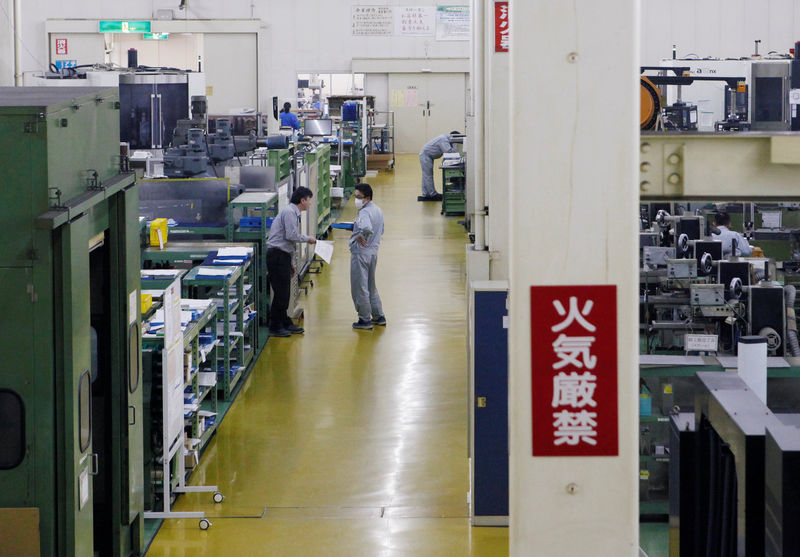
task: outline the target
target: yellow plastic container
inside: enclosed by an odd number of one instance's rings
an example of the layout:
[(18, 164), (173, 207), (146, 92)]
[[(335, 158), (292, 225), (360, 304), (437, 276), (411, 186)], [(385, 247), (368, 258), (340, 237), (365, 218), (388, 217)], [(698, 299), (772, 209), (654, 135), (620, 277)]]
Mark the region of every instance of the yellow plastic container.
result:
[[(167, 241), (168, 226), (167, 225), (167, 219), (163, 218), (157, 218), (152, 221), (150, 225), (150, 245), (154, 247), (161, 247), (162, 245), (166, 245)], [(158, 237), (160, 232), (160, 238)]]
[(152, 306), (152, 295), (148, 294), (141, 294), (141, 314), (144, 315)]

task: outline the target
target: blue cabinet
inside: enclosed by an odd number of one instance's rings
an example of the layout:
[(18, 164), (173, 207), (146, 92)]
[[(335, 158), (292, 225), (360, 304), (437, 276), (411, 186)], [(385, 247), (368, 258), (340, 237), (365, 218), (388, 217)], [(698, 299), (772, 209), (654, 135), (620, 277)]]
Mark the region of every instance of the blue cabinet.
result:
[(507, 282), (501, 281), (471, 282), (470, 295), (470, 410), (471, 502), (471, 523), (476, 526), (503, 526), (508, 524), (509, 502), (508, 492), (509, 480), (508, 445), (508, 371)]

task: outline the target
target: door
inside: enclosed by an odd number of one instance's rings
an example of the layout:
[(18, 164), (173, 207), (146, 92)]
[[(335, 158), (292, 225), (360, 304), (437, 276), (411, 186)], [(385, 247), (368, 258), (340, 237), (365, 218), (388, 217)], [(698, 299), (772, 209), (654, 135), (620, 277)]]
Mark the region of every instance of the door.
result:
[(89, 249), (89, 217), (84, 215), (64, 225), (56, 231), (56, 269), (57, 285), (55, 301), (56, 331), (56, 376), (62, 378), (63, 383), (57, 381), (63, 393), (63, 411), (57, 411), (57, 431), (64, 433), (59, 445), (61, 457), (56, 460), (63, 469), (64, 479), (61, 507), (66, 527), (63, 533), (61, 554), (90, 555), (94, 554), (93, 531), (93, 508), (92, 477), (97, 468), (92, 446), (91, 402), (92, 398), (91, 369)]
[(425, 103), (427, 99), (427, 83), (426, 74), (389, 74), (390, 110), (395, 112), (395, 152), (400, 153), (418, 153), (427, 141), (426, 120), (426, 112)]
[(203, 51), (205, 56), (204, 70), (206, 75), (208, 110), (209, 114), (227, 114), (233, 109), (251, 108), (258, 109), (258, 54), (257, 35), (253, 33), (240, 33), (238, 34), (205, 34)]
[[(0, 440), (0, 486), (0, 507), (28, 507), (37, 506), (34, 495), (37, 487), (34, 466), (35, 436), (36, 414), (35, 385), (31, 378), (34, 367), (35, 332), (33, 324), (32, 273), (30, 268), (0, 268), (0, 282), (3, 286), (0, 296), (5, 318), (0, 319), (0, 334), (7, 346), (15, 348), (5, 352), (0, 370)], [(47, 483), (45, 478), (40, 478), (41, 483)]]
[(427, 82), (427, 101), (429, 105), (426, 112), (426, 142), (436, 136), (454, 131), (465, 132), (465, 97), (466, 75), (462, 73), (431, 73), (426, 76)]
[(397, 73), (389, 75), (390, 109), (395, 112), (395, 150), (399, 153), (418, 153), (427, 142), (437, 136), (457, 130), (463, 132), (465, 128), (465, 95), (466, 73), (415, 73), (409, 74)]

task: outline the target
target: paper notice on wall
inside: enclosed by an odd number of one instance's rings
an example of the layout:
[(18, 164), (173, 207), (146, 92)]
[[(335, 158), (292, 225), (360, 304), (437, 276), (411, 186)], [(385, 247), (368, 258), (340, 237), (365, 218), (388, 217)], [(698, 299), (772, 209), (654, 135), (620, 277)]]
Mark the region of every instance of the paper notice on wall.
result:
[(436, 10), (433, 6), (398, 6), (395, 10), (395, 14), (394, 29), (395, 35), (404, 36), (427, 36), (434, 35), (435, 30)]
[(470, 22), (470, 10), (469, 6), (437, 6), (436, 13), (436, 40), (447, 41), (467, 41), (471, 39)]
[(393, 35), (394, 19), (393, 7), (389, 6), (382, 6), (373, 5), (369, 6), (351, 6), (351, 34), (354, 36), (389, 36)]
[(418, 106), (418, 92), (416, 88), (408, 87), (404, 92), (404, 106), (406, 107), (413, 108)]
[(399, 108), (405, 106), (404, 93), (403, 89), (391, 89), (391, 108)]

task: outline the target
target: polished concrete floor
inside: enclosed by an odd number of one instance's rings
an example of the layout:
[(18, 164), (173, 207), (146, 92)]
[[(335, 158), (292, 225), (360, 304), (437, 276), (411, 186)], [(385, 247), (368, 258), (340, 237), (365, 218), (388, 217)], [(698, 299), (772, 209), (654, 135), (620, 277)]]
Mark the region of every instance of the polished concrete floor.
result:
[[(214, 524), (208, 531), (199, 531), (196, 520), (166, 520), (147, 554), (151, 557), (228, 556), (507, 556), (509, 535), (506, 528), (470, 528), (468, 517), (466, 310), (464, 274), (465, 231), (455, 217), (440, 216), (440, 203), (417, 203), (420, 179), (416, 155), (399, 157), (396, 169), (369, 180), (375, 189), (375, 201), (385, 213), (386, 231), (381, 245), (377, 276), (388, 325), (371, 331), (354, 331), (350, 324), (357, 318), (349, 294), (349, 257), (346, 231), (334, 230), (335, 254), (304, 297), (306, 335), (270, 340), (192, 478), (192, 484), (217, 484), (227, 497), (223, 504), (213, 504), (208, 493), (182, 496), (176, 510), (205, 510)], [(351, 199), (340, 220), (352, 220), (355, 211)]]

